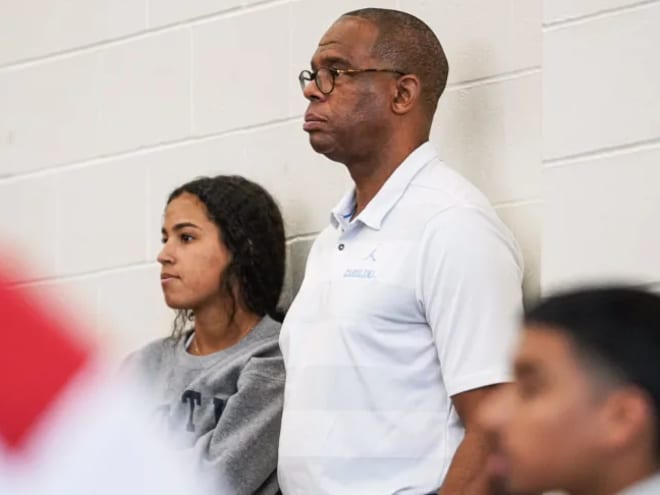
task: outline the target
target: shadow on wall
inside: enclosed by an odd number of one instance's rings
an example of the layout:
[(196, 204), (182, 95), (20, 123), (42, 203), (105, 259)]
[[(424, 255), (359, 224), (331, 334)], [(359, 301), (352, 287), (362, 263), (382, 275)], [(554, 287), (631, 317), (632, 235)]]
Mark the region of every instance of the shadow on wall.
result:
[(286, 272), (283, 289), (280, 299), (280, 308), (287, 311), (299, 289), (303, 280), (307, 256), (314, 240), (314, 237), (292, 240), (287, 246)]

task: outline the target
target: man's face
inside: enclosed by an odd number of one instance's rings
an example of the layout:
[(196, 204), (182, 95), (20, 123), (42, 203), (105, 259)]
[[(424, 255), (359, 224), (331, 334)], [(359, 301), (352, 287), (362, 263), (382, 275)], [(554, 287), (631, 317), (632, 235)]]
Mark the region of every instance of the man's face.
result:
[[(304, 90), (304, 95), (310, 101), (305, 117), (304, 130), (309, 133), (310, 143), (314, 150), (327, 156), (331, 159), (345, 163), (355, 159), (362, 153), (369, 155), (382, 144), (387, 119), (388, 103), (395, 80), (390, 73), (373, 73), (345, 74), (336, 77), (334, 90), (327, 96), (319, 91), (314, 82), (308, 83)], [(344, 69), (387, 68), (370, 54), (379, 33), (375, 25), (363, 19), (355, 17), (341, 17), (323, 36), (312, 58), (311, 67), (313, 71), (321, 67)]]
[(544, 327), (535, 326), (526, 328), (515, 361), (515, 382), (501, 393), (492, 397), (481, 410), (481, 422), (491, 436), (495, 452), (488, 461), (488, 472), (505, 491), (516, 493), (534, 493), (558, 489), (588, 493), (600, 460), (603, 456), (602, 440), (606, 427), (603, 392), (578, 362), (568, 338), (560, 332)]

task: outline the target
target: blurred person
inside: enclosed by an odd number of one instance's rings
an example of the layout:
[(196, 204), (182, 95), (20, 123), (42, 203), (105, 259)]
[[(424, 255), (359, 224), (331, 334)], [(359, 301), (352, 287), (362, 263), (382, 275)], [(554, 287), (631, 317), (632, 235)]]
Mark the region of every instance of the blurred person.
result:
[[(45, 292), (24, 285), (17, 287), (15, 281), (26, 279), (12, 268), (12, 274), (0, 268), (0, 334), (3, 344), (0, 348), (0, 471), (0, 493), (10, 495), (141, 495), (146, 494), (173, 495), (204, 495), (218, 491), (209, 491), (205, 476), (194, 473), (189, 464), (166, 448), (162, 438), (151, 430), (148, 408), (144, 395), (133, 383), (122, 380), (102, 358), (94, 345), (82, 338), (92, 330), (76, 320), (73, 312), (44, 297)], [(4, 252), (0, 257), (7, 260)]]
[(611, 287), (607, 288), (590, 288), (554, 295), (525, 314), (523, 336), (515, 358), (515, 384), (488, 399), (480, 412), (480, 423), (488, 433), (494, 450), (488, 461), (487, 476), (491, 480), (493, 493), (538, 493), (551, 490), (561, 490), (573, 495), (660, 495), (660, 296), (634, 288)]
[(515, 339), (521, 302), (522, 259), (516, 242), (482, 193), (443, 163), (429, 138), (434, 113), (447, 81), (448, 64), (439, 40), (424, 22), (405, 12), (375, 8), (352, 11), (340, 17), (322, 37), (311, 59), (311, 69), (300, 72), (299, 80), (308, 105), (303, 126), (315, 151), (345, 165), (355, 186), (341, 199), (330, 215), (330, 224), (316, 239), (309, 255), (304, 280), (284, 322), (280, 342), (288, 373), (279, 454), (279, 479), (285, 495), (307, 495), (468, 493), (482, 466), (485, 453), (481, 432), (473, 427), (476, 409), (485, 396), (509, 379), (509, 353)]
[(211, 473), (218, 481), (221, 493), (233, 495), (269, 495), (279, 492), (276, 474), (278, 437), (280, 428), (284, 381), (283, 361), (278, 345), (279, 328), (277, 306), (283, 282), (285, 263), (285, 241), (282, 217), (272, 197), (258, 185), (237, 175), (197, 179), (178, 187), (168, 197), (162, 229), (163, 246), (158, 258), (161, 267), (161, 281), (165, 303), (178, 311), (172, 335), (148, 345), (128, 358), (127, 366), (142, 378), (155, 398), (157, 417), (173, 435), (176, 445), (195, 458), (203, 472)]

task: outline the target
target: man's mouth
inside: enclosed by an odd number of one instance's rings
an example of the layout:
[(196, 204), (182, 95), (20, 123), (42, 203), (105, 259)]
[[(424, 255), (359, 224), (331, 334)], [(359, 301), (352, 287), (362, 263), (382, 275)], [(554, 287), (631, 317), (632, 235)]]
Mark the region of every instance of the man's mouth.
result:
[(324, 126), (326, 122), (326, 119), (319, 115), (312, 112), (306, 112), (304, 119), (303, 130), (309, 132), (313, 131), (318, 130)]

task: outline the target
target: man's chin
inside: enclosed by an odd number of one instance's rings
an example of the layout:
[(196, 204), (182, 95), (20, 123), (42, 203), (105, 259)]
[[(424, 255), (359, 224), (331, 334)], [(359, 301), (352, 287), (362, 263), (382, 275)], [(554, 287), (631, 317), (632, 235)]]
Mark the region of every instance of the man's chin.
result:
[(313, 132), (309, 134), (309, 142), (312, 148), (316, 153), (321, 154), (325, 156), (329, 159), (335, 161), (341, 161), (334, 142), (325, 135), (320, 135), (320, 133)]
[(309, 136), (309, 142), (314, 151), (321, 154), (325, 154), (326, 150), (331, 147), (332, 144), (328, 138), (328, 137), (318, 132), (308, 132)]

